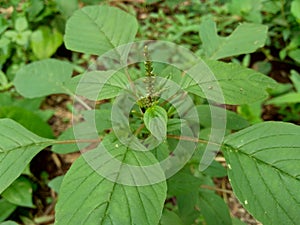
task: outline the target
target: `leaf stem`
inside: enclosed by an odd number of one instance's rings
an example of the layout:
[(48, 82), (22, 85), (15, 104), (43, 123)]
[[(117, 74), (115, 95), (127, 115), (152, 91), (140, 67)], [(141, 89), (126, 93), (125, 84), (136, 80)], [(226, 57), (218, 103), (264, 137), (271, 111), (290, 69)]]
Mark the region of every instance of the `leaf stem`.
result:
[(179, 140), (183, 140), (190, 141), (198, 143), (211, 144), (216, 145), (220, 147), (224, 146), (221, 144), (216, 143), (212, 142), (202, 139), (195, 138), (186, 136), (170, 135), (167, 135), (168, 138), (171, 138)]

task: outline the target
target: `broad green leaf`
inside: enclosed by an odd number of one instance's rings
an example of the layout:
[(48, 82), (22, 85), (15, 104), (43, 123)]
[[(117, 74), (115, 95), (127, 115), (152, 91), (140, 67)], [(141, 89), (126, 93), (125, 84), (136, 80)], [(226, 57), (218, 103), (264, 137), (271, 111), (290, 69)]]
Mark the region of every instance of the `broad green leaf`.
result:
[(161, 225), (184, 225), (180, 218), (175, 212), (167, 210), (166, 208), (163, 212), (160, 223), (158, 224)]
[(224, 143), (226, 147), (223, 150), (229, 170), (228, 171), (230, 182), (237, 197), (246, 209), (258, 220), (264, 224), (283, 224), (288, 225), (297, 224), (300, 219), (300, 172), (300, 127), (292, 124), (280, 122), (265, 122), (250, 127), (231, 135), (227, 136)]
[(0, 193), (2, 193), (22, 172), (33, 157), (43, 149), (48, 146), (52, 144), (55, 140), (47, 139), (43, 138), (36, 135), (27, 130), (16, 122), (10, 119), (0, 119), (0, 162), (1, 166), (0, 175)]
[(35, 207), (32, 202), (32, 193), (33, 191), (31, 183), (28, 179), (22, 176), (21, 176), (16, 180), (1, 194), (3, 198), (12, 203), (16, 205), (26, 207), (35, 208)]
[(223, 225), (231, 225), (232, 223), (228, 208), (224, 201), (221, 197), (214, 193), (209, 191), (204, 191), (199, 193), (200, 196), (199, 205), (201, 212), (204, 217), (205, 221), (205, 224), (210, 225), (222, 224)]
[(231, 63), (226, 63), (210, 60), (205, 60), (205, 62), (213, 73), (215, 77), (215, 80), (209, 80), (205, 77), (203, 77), (203, 82), (200, 81), (200, 84), (206, 95), (204, 93), (199, 87), (197, 83), (188, 76), (184, 76), (182, 83), (183, 88), (187, 91), (197, 95), (201, 97), (210, 99), (216, 101), (220, 101), (219, 92), (214, 89), (218, 84), (222, 90), (226, 105), (227, 104), (244, 104), (251, 103), (257, 101), (266, 99), (268, 96), (267, 89), (275, 87), (276, 83), (273, 79), (270, 78), (265, 75), (250, 69), (245, 68), (239, 65)]
[(50, 27), (44, 26), (40, 26), (37, 30), (32, 33), (31, 38), (31, 47), (34, 54), (38, 59), (43, 59), (48, 58), (54, 54), (58, 48), (63, 42), (63, 36), (58, 30), (49, 28)]
[[(227, 110), (222, 108), (210, 105), (200, 105), (196, 107), (198, 113), (199, 119), (200, 124), (206, 127), (211, 127), (211, 120), (218, 119), (219, 116), (222, 115), (222, 111), (226, 110), (226, 120), (223, 122), (226, 123), (226, 128), (232, 130), (239, 130), (249, 126), (249, 125), (248, 121), (244, 119), (244, 118), (232, 111)], [(211, 115), (212, 112), (216, 113), (214, 114), (216, 115)], [(220, 110), (220, 114), (218, 113)]]
[(88, 72), (81, 76), (74, 77), (71, 82), (73, 86), (77, 87), (75, 90), (77, 95), (81, 95), (89, 99), (94, 100), (98, 100), (109, 99), (117, 96), (121, 90), (126, 89), (129, 83), (128, 79), (127, 79), (126, 75), (120, 72), (110, 71), (91, 71), (93, 72)]
[(66, 25), (65, 43), (67, 48), (71, 50), (91, 54), (100, 55), (119, 46), (133, 41), (137, 32), (138, 25), (136, 19), (131, 15), (115, 7), (103, 6), (88, 6), (76, 11), (72, 16), (71, 16)]
[[(17, 207), (16, 205), (9, 202), (5, 199), (1, 198), (3, 199), (0, 199), (0, 213), (1, 211), (0, 217), (0, 221), (3, 221), (11, 215)], [(2, 224), (1, 222), (0, 224)]]
[(5, 107), (0, 107), (0, 118), (9, 118), (14, 120), (19, 123), (27, 129), (32, 132), (33, 132), (42, 137), (49, 138), (54, 138), (53, 133), (50, 126), (37, 115), (34, 113), (28, 110), (24, 109), (20, 107), (10, 106), (3, 106)]
[(167, 124), (168, 118), (167, 113), (164, 108), (163, 108), (159, 106), (155, 105), (147, 109), (144, 115), (144, 122), (146, 127), (157, 140), (161, 141), (164, 139), (165, 139), (167, 132)]
[(271, 99), (266, 102), (268, 104), (273, 104), (277, 105), (284, 104), (288, 104), (299, 103), (300, 101), (300, 93), (289, 93), (282, 95)]
[(61, 61), (54, 59), (44, 59), (46, 60), (37, 61), (27, 65), (23, 67), (18, 71), (14, 80), (14, 84), (18, 92), (23, 96), (29, 98), (33, 98), (45, 96), (52, 94), (65, 93), (70, 95), (70, 91), (65, 84), (68, 80), (69, 81), (72, 75), (73, 66), (69, 63)]
[[(131, 225), (138, 224), (149, 225), (158, 224), (161, 217), (167, 189), (166, 182), (161, 182), (146, 186), (133, 186), (123, 185), (109, 180), (101, 176), (94, 168), (99, 166), (98, 162), (101, 158), (103, 153), (96, 149), (87, 152), (75, 161), (70, 169), (65, 176), (60, 191), (60, 196), (56, 208), (56, 225), (89, 224), (89, 225), (106, 224), (118, 224)], [(140, 166), (150, 165), (157, 162), (153, 155), (149, 152), (134, 151), (124, 146), (109, 135), (101, 144), (106, 147), (107, 151), (116, 159), (125, 164)], [(123, 166), (110, 165), (116, 169), (116, 174), (111, 174), (121, 179), (124, 175)], [(135, 179), (133, 174), (127, 174), (129, 179)], [(87, 159), (92, 159), (92, 161), (87, 161)], [(105, 163), (111, 163), (110, 160)]]
[(241, 24), (234, 30), (232, 34), (227, 37), (222, 37), (218, 36), (217, 32), (216, 23), (210, 19), (206, 19), (201, 23), (200, 28), (200, 37), (202, 41), (204, 50), (206, 57), (210, 58), (215, 60), (228, 57), (242, 54), (251, 53), (263, 46), (266, 40), (267, 36), (267, 31), (268, 27), (264, 25), (258, 24), (245, 23)]

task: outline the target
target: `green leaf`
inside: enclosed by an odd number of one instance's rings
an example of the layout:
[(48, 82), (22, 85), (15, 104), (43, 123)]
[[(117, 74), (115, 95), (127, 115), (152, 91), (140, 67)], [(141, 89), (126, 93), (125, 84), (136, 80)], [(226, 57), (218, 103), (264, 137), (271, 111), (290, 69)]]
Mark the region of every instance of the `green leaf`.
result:
[[(161, 182), (146, 186), (133, 186), (123, 185), (109, 180), (103, 177), (95, 170), (91, 167), (92, 163), (94, 167), (99, 167), (97, 160), (101, 160), (102, 153), (96, 149), (87, 152), (75, 161), (65, 176), (60, 191), (60, 196), (56, 208), (56, 225), (89, 224), (89, 225), (106, 224), (118, 224), (131, 225), (138, 224), (149, 225), (158, 224), (161, 217), (163, 207), (166, 196), (166, 182)], [(139, 166), (150, 165), (157, 162), (153, 155), (149, 152), (134, 151), (122, 145), (111, 136), (105, 139), (101, 143), (113, 157), (122, 163)], [(112, 165), (116, 170), (116, 176), (122, 180), (123, 172), (123, 166)], [(127, 174), (129, 179), (135, 179), (133, 174)], [(92, 159), (92, 161), (87, 161), (87, 159)]]
[(48, 184), (48, 186), (52, 189), (57, 193), (59, 193), (59, 190), (61, 186), (62, 182), (64, 178), (64, 175), (60, 176), (58, 176), (51, 180)]
[(49, 27), (45, 26), (40, 26), (37, 30), (32, 33), (31, 38), (31, 47), (35, 56), (39, 59), (43, 59), (48, 58), (54, 54), (58, 48), (63, 42), (63, 36), (60, 32), (55, 29), (50, 29)]
[[(103, 109), (83, 111), (82, 113), (84, 118), (85, 122), (80, 123), (73, 126), (64, 131), (57, 139), (61, 141), (67, 140), (71, 140), (90, 139), (90, 133), (96, 125), (97, 130), (99, 134), (103, 134), (104, 131), (112, 127), (111, 122), (111, 105), (107, 104), (110, 109)], [(52, 146), (52, 151), (59, 154), (65, 154), (78, 151), (80, 150), (78, 145), (76, 143), (61, 144)], [(81, 144), (80, 148), (86, 147), (90, 144), (86, 142), (86, 145)], [(75, 138), (74, 131), (76, 129), (76, 136)]]
[(8, 201), (16, 205), (26, 207), (35, 208), (35, 207), (32, 202), (32, 191), (33, 191), (31, 183), (28, 179), (22, 176), (16, 180), (2, 193), (2, 197)]
[(88, 6), (76, 11), (72, 16), (71, 16), (66, 25), (65, 43), (67, 48), (74, 51), (83, 52), (89, 54), (93, 54), (100, 55), (119, 46), (133, 41), (137, 32), (138, 25), (136, 19), (131, 15), (117, 8), (106, 6)]
[(295, 16), (299, 23), (300, 23), (300, 0), (293, 0), (291, 4), (291, 13)]
[(227, 37), (222, 37), (218, 36), (217, 32), (216, 23), (210, 19), (206, 19), (201, 23), (200, 28), (200, 37), (202, 41), (204, 50), (206, 57), (210, 58), (215, 60), (228, 57), (242, 54), (251, 53), (263, 46), (266, 40), (267, 36), (267, 26), (259, 24), (244, 23), (239, 25), (233, 32), (232, 34)]
[(295, 61), (298, 63), (300, 63), (300, 49), (298, 48), (299, 49), (295, 49), (288, 52), (289, 57), (290, 57)]
[(276, 104), (274, 105), (288, 104), (299, 103), (300, 101), (300, 93), (288, 93), (283, 95), (282, 95), (271, 99), (266, 102), (268, 104)]
[[(77, 87), (76, 94), (81, 95), (91, 100), (98, 100), (109, 99), (117, 96), (121, 90), (126, 89), (129, 83), (128, 79), (127, 79), (126, 75), (120, 72), (110, 71), (91, 71), (93, 72), (88, 72), (81, 76), (74, 77), (70, 83), (72, 83), (72, 86)], [(101, 88), (101, 93), (100, 91)]]
[(160, 222), (159, 225), (184, 225), (180, 218), (175, 212), (171, 211), (170, 211), (166, 209), (166, 210), (163, 211), (162, 217)]
[(12, 221), (7, 221), (0, 223), (0, 225), (18, 225), (16, 222)]
[(297, 71), (293, 70), (291, 70), (291, 74), (290, 78), (297, 92), (300, 93), (300, 75)]
[(32, 112), (28, 110), (24, 109), (20, 107), (10, 106), (3, 106), (5, 107), (0, 107), (0, 118), (9, 118), (14, 120), (19, 123), (23, 126), (30, 131), (35, 133), (40, 136), (47, 138), (54, 138), (53, 133), (51, 127), (39, 117), (39, 116)]
[(178, 213), (180, 218), (183, 222), (183, 224), (194, 224), (195, 221), (198, 217), (199, 219), (200, 212), (198, 209), (198, 200), (199, 202), (198, 192), (189, 192), (188, 194), (176, 196), (176, 198), (178, 206)]
[(44, 3), (39, 0), (30, 0), (30, 2), (29, 6), (26, 7), (26, 11), (28, 16), (29, 21), (34, 21), (36, 18), (41, 12), (46, 5), (44, 5)]
[(224, 225), (231, 225), (232, 223), (228, 208), (223, 199), (216, 194), (212, 192), (208, 191), (204, 191), (199, 193), (200, 197), (199, 204), (201, 212), (204, 217), (206, 223), (204, 224), (211, 225), (221, 224)]
[(203, 80), (200, 84), (206, 95), (204, 93), (199, 87), (197, 83), (188, 76), (184, 76), (181, 86), (187, 91), (197, 95), (201, 97), (206, 98), (213, 100), (217, 102), (220, 101), (219, 91), (213, 89), (218, 85), (221, 87), (226, 104), (244, 104), (251, 103), (257, 101), (266, 99), (268, 97), (267, 88), (274, 88), (276, 84), (274, 80), (265, 75), (250, 69), (245, 68), (239, 65), (232, 63), (226, 63), (210, 60), (205, 60), (205, 62), (213, 73), (215, 77), (215, 80), (208, 80), (203, 74)]
[(56, 3), (58, 8), (65, 18), (69, 18), (73, 13), (77, 8), (78, 10), (78, 0), (67, 0), (69, 1), (61, 0), (55, 0)]
[(191, 192), (196, 191), (199, 189), (202, 182), (202, 180), (192, 175), (190, 172), (186, 171), (181, 171), (179, 172), (167, 180), (168, 188), (168, 194), (171, 195), (183, 195)]
[(27, 165), (36, 154), (46, 147), (52, 144), (54, 141), (50, 139), (46, 139), (38, 136), (32, 133), (14, 121), (10, 119), (0, 119), (0, 162), (1, 166), (0, 175), (0, 194), (20, 175)]
[(297, 224), (300, 219), (300, 172), (300, 127), (292, 124), (280, 122), (266, 122), (252, 126), (227, 137), (224, 142), (226, 146), (223, 150), (229, 170), (229, 178), (235, 194), (246, 209), (258, 220), (264, 224), (283, 224), (288, 225)]
[(167, 113), (164, 108), (163, 108), (159, 106), (155, 105), (147, 109), (144, 115), (144, 122), (146, 127), (157, 140), (161, 141), (165, 139), (167, 132), (167, 124), (168, 118)]
[[(232, 130), (239, 130), (249, 126), (249, 125), (248, 121), (236, 113), (232, 111), (227, 110), (222, 108), (210, 105), (200, 105), (196, 107), (198, 113), (199, 119), (200, 124), (204, 126), (205, 127), (211, 127), (211, 120), (219, 119), (217, 118), (224, 113), (221, 113), (225, 110), (226, 112), (226, 123), (226, 128)], [(211, 115), (212, 112), (214, 112), (214, 115)]]
[[(9, 202), (5, 199), (0, 199), (0, 210), (1, 212), (0, 217), (0, 221), (3, 221), (11, 215), (17, 207), (16, 205)], [(0, 224), (2, 224), (1, 222)]]
[(267, 4), (270, 2), (264, 2), (260, 0), (242, 0), (244, 1), (236, 0), (231, 0), (228, 6), (228, 8), (231, 14), (240, 16), (246, 20), (256, 23), (260, 23), (262, 22), (262, 18), (261, 11), (263, 5), (261, 4)]
[(46, 96), (51, 94), (55, 94), (62, 93), (70, 94), (70, 90), (66, 86), (65, 82), (69, 81), (72, 75), (73, 66), (69, 63), (61, 61), (54, 59), (44, 59), (46, 60), (37, 61), (27, 65), (23, 67), (17, 72), (14, 80), (14, 84), (18, 92), (23, 96), (28, 98), (32, 98)]
[(28, 23), (25, 17), (19, 17), (21, 18), (17, 18), (15, 22), (15, 30), (20, 32), (26, 30), (28, 27)]

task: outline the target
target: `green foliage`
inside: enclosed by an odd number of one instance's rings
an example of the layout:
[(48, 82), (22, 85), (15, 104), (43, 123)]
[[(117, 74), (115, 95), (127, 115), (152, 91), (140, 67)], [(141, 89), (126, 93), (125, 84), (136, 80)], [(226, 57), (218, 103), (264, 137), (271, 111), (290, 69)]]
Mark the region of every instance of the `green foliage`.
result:
[[(94, 160), (102, 156), (100, 151), (96, 149), (86, 153), (76, 161), (68, 172), (63, 181), (60, 191), (61, 198), (56, 208), (56, 224), (71, 224), (75, 223), (84, 224), (96, 224), (100, 223), (109, 224), (157, 224), (161, 216), (163, 205), (166, 195), (166, 182), (161, 182), (156, 184), (145, 186), (127, 186), (113, 182), (97, 173), (88, 163), (87, 158)], [(129, 150), (128, 148), (124, 147), (112, 137), (108, 137), (102, 143), (112, 155), (118, 154), (117, 158), (125, 163), (134, 163), (137, 165), (153, 162), (154, 158), (152, 154), (145, 154)], [(117, 174), (122, 173), (122, 167), (116, 169)], [(128, 179), (135, 179), (129, 175)], [(117, 142), (120, 147), (116, 147)]]
[(230, 36), (226, 37), (219, 37), (217, 33), (216, 23), (209, 19), (202, 21), (200, 28), (200, 37), (202, 41), (203, 47), (204, 52), (206, 57), (217, 60), (223, 58), (243, 54), (249, 53), (253, 52), (264, 45), (267, 35), (267, 26), (258, 24), (253, 24), (245, 23), (241, 24), (234, 30)]
[(31, 47), (34, 54), (38, 59), (43, 59), (48, 58), (54, 54), (59, 46), (63, 43), (63, 37), (61, 33), (55, 29), (51, 30), (50, 28), (45, 26), (42, 26), (32, 33), (31, 38)]
[(137, 22), (134, 17), (116, 8), (104, 6), (89, 6), (75, 12), (73, 16), (67, 21), (66, 28), (65, 43), (67, 48), (76, 51), (99, 55), (111, 50), (120, 45), (133, 41), (137, 31)]
[[(299, 169), (300, 130), (298, 126), (281, 122), (260, 122), (260, 103), (267, 99), (269, 89), (281, 88), (275, 81), (261, 73), (237, 64), (215, 61), (220, 59), (253, 52), (265, 44), (267, 36), (267, 26), (251, 23), (245, 23), (229, 28), (224, 23), (220, 26), (228, 31), (226, 37), (219, 35), (216, 23), (204, 18), (201, 23), (191, 25), (178, 14), (175, 21), (180, 21), (179, 28), (188, 25), (179, 35), (200, 30), (202, 49), (196, 52), (210, 59), (203, 59), (205, 66), (193, 68), (183, 73), (178, 69), (151, 62), (151, 50), (145, 58), (145, 71), (137, 65), (133, 68), (123, 68), (119, 71), (100, 69), (109, 65), (99, 63), (99, 70), (91, 71), (72, 77), (74, 65), (63, 60), (49, 59), (62, 43), (62, 34), (58, 26), (48, 26), (36, 23), (49, 17), (55, 11), (64, 12), (64, 18), (68, 18), (64, 40), (66, 46), (69, 50), (101, 56), (109, 50), (114, 54), (113, 64), (127, 62), (127, 48), (115, 49), (121, 45), (134, 42), (139, 25), (133, 16), (115, 7), (105, 6), (88, 6), (78, 9), (78, 2), (56, 0), (54, 6), (43, 6), (39, 1), (31, 0), (26, 14), (15, 17), (12, 26), (0, 18), (0, 50), (4, 53), (23, 49), (34, 52), (32, 57), (22, 53), (13, 59), (19, 65), (26, 63), (19, 59), (43, 59), (23, 65), (12, 78), (7, 75), (9, 70), (3, 70), (0, 80), (2, 90), (8, 90), (13, 86), (12, 94), (0, 93), (0, 166), (0, 211), (0, 221), (7, 219), (18, 206), (34, 208), (32, 201), (32, 182), (26, 177), (21, 175), (33, 158), (46, 147), (51, 146), (54, 153), (65, 154), (78, 151), (82, 153), (64, 176), (59, 176), (47, 183), (59, 196), (55, 211), (55, 225), (88, 224), (159, 224), (163, 225), (184, 224), (242, 224), (238, 220), (231, 218), (227, 205), (214, 190), (214, 178), (228, 176), (235, 195), (249, 212), (264, 224), (296, 224), (299, 220)], [(67, 129), (55, 141), (46, 122), (49, 117), (38, 110), (44, 97), (53, 94), (66, 94), (75, 99), (84, 111), (80, 112), (74, 107), (73, 116), (81, 122)], [(267, 7), (263, 1), (234, 1), (227, 2), (227, 7), (214, 9), (237, 15), (243, 20), (250, 22), (263, 22), (262, 11), (272, 15), (279, 11), (277, 1)], [(128, 137), (112, 115), (121, 108), (111, 107), (123, 100), (116, 99), (120, 93), (132, 94), (130, 89), (139, 78), (143, 78), (145, 96), (133, 95), (134, 100), (129, 112), (116, 114), (122, 119), (124, 115), (128, 117), (127, 123), (133, 135)], [(296, 92), (268, 100), (270, 104), (280, 103), (298, 104), (300, 84), (299, 74), (293, 70), (291, 78)], [(201, 160), (207, 156), (206, 148), (213, 144), (213, 153), (220, 148), (225, 158), (228, 171), (218, 162), (212, 161), (204, 171), (198, 170)], [(169, 80), (183, 90), (182, 95), (173, 102), (163, 98), (164, 92), (173, 93), (173, 97), (178, 97), (169, 84), (156, 82), (157, 78)], [(179, 117), (180, 111), (174, 108), (175, 103), (184, 111), (183, 115), (189, 115), (188, 98), (193, 100), (196, 115), (183, 119)], [(232, 111), (223, 110), (224, 104), (241, 105), (238, 110), (247, 120)], [(189, 157), (182, 153), (178, 153), (173, 149), (186, 144), (185, 152), (190, 152), (193, 147), (197, 150)], [(226, 129), (224, 142), (212, 130), (219, 130), (223, 122)], [(186, 162), (174, 176), (168, 176), (170, 170), (182, 161)], [(297, 18), (298, 1), (294, 0), (289, 10)], [(293, 46), (288, 46), (285, 50), (289, 56), (299, 47), (295, 41)], [(84, 103), (82, 97), (96, 102), (95, 109)], [(200, 46), (199, 36), (191, 42), (192, 47)], [(28, 217), (19, 217), (25, 223), (34, 223)], [(5, 55), (0, 57), (1, 66), (9, 59)], [(245, 56), (243, 65), (250, 65), (250, 57)], [(193, 73), (198, 74), (199, 81), (192, 78)], [(191, 136), (179, 136), (187, 130)], [(191, 7), (191, 15), (197, 15), (195, 9)], [(217, 87), (224, 93), (221, 99)], [(182, 56), (174, 54), (172, 60)], [(17, 100), (20, 94), (26, 99)], [(163, 21), (158, 28), (165, 28)], [(208, 71), (212, 71), (214, 77), (210, 77)], [(291, 33), (286, 40), (293, 39)], [(166, 5), (175, 3), (167, 0)], [(154, 4), (161, 4), (156, 1), (149, 1)], [(156, 164), (155, 169), (147, 170)], [(162, 11), (160, 16), (166, 16)], [(199, 124), (201, 129), (198, 135)]]
[(299, 160), (300, 138), (299, 140), (300, 130), (299, 126), (286, 123), (274, 122), (267, 122), (258, 124), (228, 136), (224, 143), (226, 147), (223, 151), (229, 168), (228, 173), (231, 184), (236, 195), (247, 210), (259, 220), (263, 223), (280, 224), (295, 224), (299, 219), (299, 187)]
[(30, 132), (16, 122), (10, 119), (0, 119), (0, 130), (2, 134), (0, 137), (0, 160), (2, 167), (6, 169), (0, 171), (1, 182), (0, 185), (0, 193), (2, 193), (22, 172), (35, 155), (47, 146), (51, 145), (53, 142), (53, 140), (43, 138), (36, 135)]
[(22, 176), (16, 180), (3, 192), (2, 192), (1, 196), (8, 201), (16, 205), (21, 206), (33, 208), (35, 207), (32, 202), (32, 193), (33, 191), (31, 183), (28, 179)]
[(31, 64), (27, 65), (23, 67), (18, 71), (14, 80), (14, 84), (18, 92), (23, 96), (29, 98), (33, 98), (45, 96), (52, 94), (61, 93), (65, 93), (70, 94), (71, 92), (66, 84), (71, 78), (73, 68), (71, 64), (69, 63), (53, 59), (46, 59), (41, 61), (37, 61)]
[[(208, 80), (208, 78), (203, 77), (203, 81), (198, 82), (205, 88), (205, 94), (199, 87), (197, 83), (190, 78), (183, 78), (182, 85), (186, 91), (190, 92), (204, 98), (208, 98), (217, 102), (221, 102), (220, 101), (218, 94), (214, 88), (217, 82), (221, 87), (226, 104), (244, 104), (260, 100), (263, 100), (267, 98), (268, 94), (266, 91), (267, 88), (273, 88), (276, 86), (276, 82), (268, 77), (263, 75), (258, 72), (243, 67), (236, 64), (230, 63), (228, 64), (221, 62), (209, 60), (205, 60), (205, 62), (210, 68), (214, 75), (216, 80)], [(239, 93), (238, 95), (235, 93)]]
[[(0, 199), (0, 208), (1, 210), (0, 221), (4, 221), (17, 207), (17, 205), (11, 203), (5, 199), (1, 198), (3, 199)], [(2, 223), (0, 223), (0, 224), (4, 224)]]
[[(286, 90), (285, 89), (283, 93), (280, 93), (280, 90), (277, 90), (277, 91), (280, 94), (267, 101), (266, 104), (273, 104), (280, 107), (279, 112), (280, 114), (284, 115), (284, 120), (287, 121), (296, 121), (300, 119), (300, 74), (294, 70), (291, 70), (291, 74), (290, 78), (292, 82), (294, 89), (295, 90), (290, 90), (290, 88)], [(275, 88), (274, 93), (275, 95), (276, 93), (276, 89)]]
[(167, 122), (168, 118), (167, 113), (162, 107), (155, 105), (147, 109), (144, 115), (144, 122), (146, 127), (150, 132), (157, 140), (162, 141), (165, 139), (167, 132)]

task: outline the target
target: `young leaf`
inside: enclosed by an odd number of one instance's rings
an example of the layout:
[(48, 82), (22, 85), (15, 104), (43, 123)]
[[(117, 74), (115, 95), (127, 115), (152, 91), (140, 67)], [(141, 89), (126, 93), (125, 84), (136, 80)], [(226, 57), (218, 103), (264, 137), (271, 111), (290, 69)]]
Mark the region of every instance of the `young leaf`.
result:
[[(187, 91), (200, 96), (200, 97), (207, 98), (213, 100), (217, 102), (220, 101), (219, 91), (214, 90), (218, 84), (222, 90), (226, 105), (227, 104), (245, 104), (257, 101), (266, 99), (268, 95), (266, 90), (269, 88), (274, 88), (276, 84), (274, 80), (270, 78), (265, 75), (250, 69), (245, 68), (239, 65), (231, 63), (226, 63), (210, 60), (205, 60), (205, 62), (213, 73), (215, 77), (213, 80), (206, 77), (204, 72), (203, 77), (203, 81), (200, 81), (200, 84), (203, 90), (201, 90), (196, 82), (192, 80), (189, 76), (184, 76), (182, 83), (183, 88)], [(203, 89), (206, 93), (204, 95)], [(200, 74), (203, 71), (199, 71)]]
[(10, 119), (0, 119), (0, 162), (1, 166), (0, 175), (0, 194), (20, 175), (27, 165), (36, 154), (46, 147), (52, 144), (55, 140), (47, 139), (43, 138), (36, 135), (27, 130), (16, 122)]
[(44, 59), (46, 60), (37, 61), (27, 65), (23, 67), (17, 72), (14, 80), (14, 84), (18, 92), (23, 96), (27, 98), (32, 98), (46, 96), (51, 94), (55, 94), (62, 93), (70, 94), (70, 91), (65, 84), (65, 82), (70, 80), (72, 75), (73, 66), (69, 63), (61, 61), (54, 59)]
[(254, 52), (257, 49), (263, 46), (266, 40), (267, 36), (267, 31), (268, 27), (264, 25), (258, 24), (245, 23), (241, 24), (234, 30), (232, 34), (227, 37), (222, 37), (218, 36), (217, 32), (216, 23), (210, 19), (206, 19), (201, 23), (200, 28), (200, 37), (202, 41), (204, 50), (207, 57), (215, 60), (227, 57)]
[(76, 11), (72, 16), (71, 16), (66, 25), (65, 43), (67, 48), (71, 50), (91, 54), (100, 55), (116, 47), (133, 41), (137, 32), (138, 24), (135, 18), (131, 15), (115, 7), (103, 6), (88, 6)]
[(229, 168), (228, 174), (235, 194), (246, 209), (263, 224), (283, 224), (288, 225), (297, 224), (300, 219), (300, 188), (300, 127), (292, 124), (280, 122), (267, 122), (260, 123), (228, 136), (224, 142), (226, 146), (223, 151)]
[(48, 26), (40, 26), (37, 30), (32, 33), (31, 38), (31, 47), (34, 54), (38, 59), (43, 59), (48, 58), (54, 54), (58, 48), (63, 42), (63, 36), (58, 30), (49, 28)]
[(144, 115), (144, 119), (145, 125), (146, 127), (157, 140), (161, 141), (166, 137), (167, 129), (167, 122), (168, 118), (167, 113), (164, 108), (163, 108), (159, 106), (155, 105), (147, 109)]
[[(138, 224), (149, 225), (158, 224), (161, 216), (164, 203), (166, 196), (166, 182), (160, 182), (155, 184), (144, 186), (132, 186), (124, 185), (108, 180), (100, 175), (95, 168), (100, 166), (97, 162), (102, 156), (97, 149), (86, 152), (82, 157), (78, 158), (67, 173), (60, 189), (60, 198), (56, 207), (56, 225), (89, 224), (89, 225), (106, 224), (125, 224), (131, 225)], [(129, 149), (108, 136), (102, 143), (110, 154), (121, 163), (126, 164), (131, 163), (138, 166), (148, 165), (157, 162), (150, 152), (140, 152)], [(115, 175), (119, 178), (123, 176), (123, 166), (113, 165), (111, 167), (117, 170)], [(133, 174), (127, 174), (129, 179), (135, 179)], [(87, 161), (87, 159), (92, 159), (92, 161)], [(106, 164), (111, 162), (107, 160)], [(95, 162), (92, 168), (92, 162)]]

